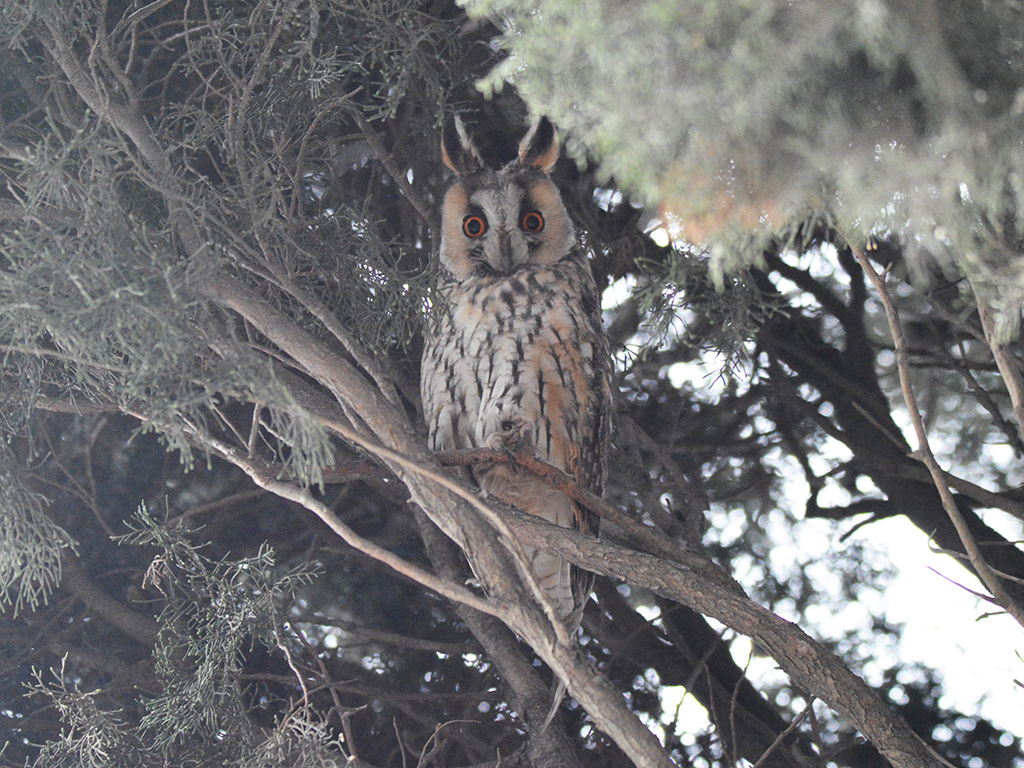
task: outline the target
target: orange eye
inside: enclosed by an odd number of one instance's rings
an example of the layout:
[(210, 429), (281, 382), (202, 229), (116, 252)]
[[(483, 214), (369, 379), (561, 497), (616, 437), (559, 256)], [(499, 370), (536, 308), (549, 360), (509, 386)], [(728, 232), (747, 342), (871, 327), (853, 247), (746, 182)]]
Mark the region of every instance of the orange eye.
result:
[(487, 231), (487, 224), (484, 218), (478, 215), (469, 215), (464, 218), (462, 228), (465, 235), (470, 238), (479, 238)]
[(545, 223), (542, 215), (537, 211), (530, 211), (523, 215), (521, 223), (522, 229), (530, 233), (538, 233), (542, 231)]

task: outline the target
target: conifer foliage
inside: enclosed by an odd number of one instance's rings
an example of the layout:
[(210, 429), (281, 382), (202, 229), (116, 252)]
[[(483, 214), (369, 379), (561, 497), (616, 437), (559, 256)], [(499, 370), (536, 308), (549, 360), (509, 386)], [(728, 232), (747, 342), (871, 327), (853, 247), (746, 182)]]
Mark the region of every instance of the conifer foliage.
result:
[[(1010, 3), (545, 2), (418, 0), (7, 0), (0, 7), (0, 766), (364, 766), (889, 766), (1020, 766), (1019, 729), (952, 691), (943, 673), (903, 654), (883, 597), (904, 563), (896, 543), (942, 551), (991, 603), (945, 619), (956, 627), (991, 609), (1005, 634), (1024, 616), (1021, 473), (1024, 384), (1019, 343), (1020, 12)], [(508, 462), (578, 493), (552, 470), (513, 453), (431, 455), (419, 421), (418, 366), (446, 179), (438, 148), (442, 121), (462, 111), (488, 163), (506, 162), (533, 115), (550, 114), (572, 156), (554, 170), (602, 288), (616, 360), (614, 447), (606, 499), (580, 499), (604, 519), (601, 540), (544, 524), (481, 496), (462, 468), (477, 461)], [(519, 577), (514, 541), (546, 547), (598, 575), (579, 637), (552, 623)], [(547, 728), (556, 674), (570, 694)], [(933, 580), (935, 614), (960, 587)], [(1013, 692), (1013, 676), (986, 681), (991, 692)]]

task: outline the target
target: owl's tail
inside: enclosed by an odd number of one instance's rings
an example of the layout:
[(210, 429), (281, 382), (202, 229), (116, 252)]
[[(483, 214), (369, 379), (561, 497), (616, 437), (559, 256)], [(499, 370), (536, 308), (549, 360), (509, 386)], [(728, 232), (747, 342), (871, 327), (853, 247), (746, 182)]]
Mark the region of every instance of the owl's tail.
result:
[[(568, 496), (536, 478), (526, 477), (500, 465), (489, 469), (477, 476), (478, 483), (485, 491), (524, 511), (566, 528), (577, 528), (582, 512)], [(566, 624), (571, 634), (580, 626), (590, 582), (587, 576), (558, 555), (532, 547), (523, 547), (529, 569), (544, 596), (552, 605), (555, 615)], [(566, 693), (566, 685), (556, 678), (550, 710), (542, 723), (541, 732), (547, 729), (554, 718)]]
[(530, 570), (546, 598), (552, 603), (556, 616), (563, 620), (568, 620), (576, 608), (572, 585), (570, 564), (559, 556), (551, 554), (539, 549), (525, 548), (526, 556), (531, 559)]
[(561, 679), (557, 678), (553, 696), (552, 704), (539, 732), (541, 733), (545, 732), (553, 720), (559, 709), (566, 692), (566, 685)]

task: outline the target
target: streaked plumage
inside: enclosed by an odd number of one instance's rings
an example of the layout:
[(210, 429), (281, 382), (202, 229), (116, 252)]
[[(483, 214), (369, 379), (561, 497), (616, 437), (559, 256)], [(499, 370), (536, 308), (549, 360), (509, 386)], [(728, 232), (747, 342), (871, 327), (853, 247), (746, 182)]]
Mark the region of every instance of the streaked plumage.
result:
[[(521, 142), (518, 159), (497, 172), (485, 167), (459, 124), (446, 130), (443, 145), (445, 163), (460, 176), (446, 194), (443, 210), (440, 279), (435, 298), (443, 303), (436, 323), (429, 324), (421, 375), (421, 392), (432, 450), (508, 446), (531, 447), (537, 457), (559, 468), (596, 494), (603, 490), (611, 408), (608, 346), (601, 322), (599, 299), (586, 254), (576, 242), (574, 229), (549, 174), (560, 152), (552, 124), (542, 119)], [(495, 466), (474, 471), (475, 480), (484, 491), (518, 508), (561, 525), (596, 534), (598, 520), (561, 493), (509, 467)], [(558, 614), (572, 627), (578, 626), (591, 581), (557, 556), (527, 549), (533, 574)]]

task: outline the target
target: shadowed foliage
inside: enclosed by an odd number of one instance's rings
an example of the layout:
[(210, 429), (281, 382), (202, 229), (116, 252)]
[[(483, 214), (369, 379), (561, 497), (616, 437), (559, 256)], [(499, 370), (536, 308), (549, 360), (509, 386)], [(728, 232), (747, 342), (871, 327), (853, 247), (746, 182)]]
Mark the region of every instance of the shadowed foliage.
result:
[[(656, 766), (926, 766), (1021, 766), (1019, 733), (972, 702), (949, 704), (943, 672), (899, 655), (901, 628), (879, 610), (909, 547), (935, 546), (999, 586), (996, 597), (1011, 614), (1023, 600), (1019, 342), (1019, 20), (1008, 4), (921, 3), (921, 16), (880, 3), (591, 3), (544, 3), (530, 16), (515, 2), (457, 4), (441, 0), (99, 1), (68, 3), (10, 0), (0, 8), (0, 328), (0, 764), (14, 766)], [(439, 151), (443, 119), (462, 112), (486, 162), (507, 162), (534, 115), (549, 113), (571, 154), (552, 172), (592, 259), (616, 362), (613, 446), (600, 541), (524, 518), (469, 487), (454, 465), (481, 460), (535, 467), (517, 456), (431, 456), (421, 424), (418, 369), (435, 268), (440, 200), (449, 181)], [(578, 638), (563, 638), (522, 585), (510, 538), (549, 548), (598, 575)], [(897, 362), (902, 359), (962, 526), (946, 510), (908, 424)], [(884, 271), (905, 337), (896, 355), (892, 327), (864, 266)], [(549, 729), (553, 669), (570, 692)], [(934, 613), (959, 588), (934, 580)], [(511, 80), (484, 99), (477, 83)]]

